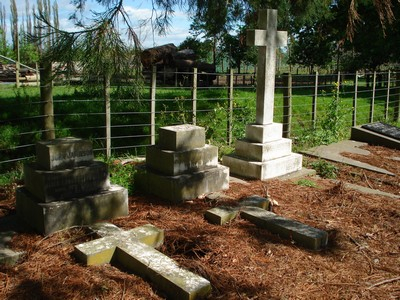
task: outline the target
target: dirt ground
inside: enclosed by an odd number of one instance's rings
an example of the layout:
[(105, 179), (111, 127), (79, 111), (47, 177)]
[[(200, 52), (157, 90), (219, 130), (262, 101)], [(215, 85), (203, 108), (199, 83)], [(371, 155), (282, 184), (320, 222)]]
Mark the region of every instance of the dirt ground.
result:
[[(165, 243), (159, 250), (174, 259), (182, 266), (208, 279), (212, 285), (212, 293), (208, 299), (400, 299), (400, 199), (365, 194), (343, 187), (346, 181), (400, 195), (400, 151), (377, 147), (367, 146), (373, 155), (356, 158), (391, 171), (397, 176), (388, 176), (338, 164), (339, 172), (338, 182), (316, 177), (308, 178), (306, 182), (313, 182), (314, 187), (301, 185), (296, 181), (267, 180), (242, 183), (231, 183), (223, 198), (210, 200), (206, 197), (172, 206), (153, 196), (136, 194), (129, 198), (130, 216), (112, 220), (114, 224), (126, 229), (149, 223), (165, 230)], [(71, 254), (75, 245), (93, 238), (84, 228), (74, 228), (45, 237), (30, 232), (18, 234), (11, 242), (11, 249), (27, 252), (20, 263), (12, 267), (0, 266), (0, 299), (164, 299), (162, 293), (141, 278), (110, 265), (86, 267), (78, 263)], [(203, 215), (207, 209), (221, 205), (234, 205), (244, 197), (256, 194), (264, 197), (267, 191), (278, 204), (272, 208), (278, 214), (327, 231), (329, 235), (328, 248), (316, 252), (305, 249), (288, 240), (284, 240), (238, 217), (226, 226), (211, 225), (205, 221)], [(0, 188), (0, 215), (14, 214), (14, 186)]]

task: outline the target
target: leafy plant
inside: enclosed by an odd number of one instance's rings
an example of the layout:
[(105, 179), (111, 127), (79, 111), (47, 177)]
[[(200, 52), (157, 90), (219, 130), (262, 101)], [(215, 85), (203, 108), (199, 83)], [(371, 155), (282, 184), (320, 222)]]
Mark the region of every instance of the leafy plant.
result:
[(299, 180), (298, 180), (296, 184), (301, 186), (312, 187), (317, 187), (316, 183), (314, 181), (307, 179), (301, 179)]
[(311, 162), (310, 165), (316, 171), (318, 175), (324, 178), (333, 179), (337, 178), (338, 172), (339, 172), (339, 168), (332, 164), (327, 162), (327, 161), (321, 159), (314, 162)]

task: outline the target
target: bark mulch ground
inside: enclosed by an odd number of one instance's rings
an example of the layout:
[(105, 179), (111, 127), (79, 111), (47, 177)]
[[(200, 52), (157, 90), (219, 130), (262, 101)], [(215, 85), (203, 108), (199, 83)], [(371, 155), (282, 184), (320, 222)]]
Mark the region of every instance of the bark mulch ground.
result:
[[(297, 182), (276, 180), (260, 181), (247, 181), (247, 184), (231, 183), (230, 188), (224, 194), (230, 197), (213, 200), (202, 198), (172, 206), (153, 196), (136, 194), (129, 198), (130, 216), (111, 221), (124, 229), (150, 223), (165, 230), (165, 244), (159, 249), (186, 268), (210, 280), (213, 288), (209, 299), (400, 299), (400, 199), (364, 194), (344, 187), (344, 182), (350, 182), (390, 192), (399, 195), (400, 155), (400, 151), (368, 146), (371, 156), (356, 158), (388, 169), (398, 175), (389, 177), (338, 164), (339, 172), (338, 182), (316, 177), (306, 179), (309, 186)], [(19, 234), (12, 240), (11, 249), (25, 251), (26, 255), (18, 265), (11, 267), (0, 266), (0, 299), (164, 299), (163, 295), (149, 283), (134, 275), (126, 273), (111, 265), (85, 267), (72, 258), (73, 245), (92, 239), (84, 227), (70, 229), (45, 237), (30, 232)], [(316, 252), (305, 249), (288, 240), (284, 240), (238, 217), (226, 226), (211, 225), (204, 220), (203, 215), (207, 209), (221, 205), (234, 205), (244, 197), (255, 194), (265, 196), (267, 192), (278, 204), (273, 207), (274, 212), (324, 230), (329, 233), (329, 244), (327, 248)], [(0, 191), (0, 215), (15, 214), (13, 187), (3, 187)]]

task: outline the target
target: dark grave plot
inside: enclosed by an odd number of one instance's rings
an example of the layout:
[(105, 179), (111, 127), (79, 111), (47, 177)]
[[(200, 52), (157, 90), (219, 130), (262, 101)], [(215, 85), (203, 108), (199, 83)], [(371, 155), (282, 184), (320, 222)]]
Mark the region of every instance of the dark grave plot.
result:
[(400, 141), (400, 128), (387, 124), (380, 122), (376, 122), (374, 123), (366, 124), (361, 126), (362, 128), (381, 134), (395, 139)]

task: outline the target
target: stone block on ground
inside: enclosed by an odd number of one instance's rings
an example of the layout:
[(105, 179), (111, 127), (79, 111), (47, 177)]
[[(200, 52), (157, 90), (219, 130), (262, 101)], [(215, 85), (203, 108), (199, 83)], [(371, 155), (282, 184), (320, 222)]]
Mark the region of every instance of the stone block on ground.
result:
[[(209, 281), (181, 267), (174, 261), (160, 252), (149, 246), (137, 240), (136, 236), (129, 231), (121, 231), (120, 233), (107, 236), (103, 238), (75, 246), (74, 254), (77, 258), (89, 265), (107, 263), (117, 264), (121, 266), (146, 280), (150, 280), (156, 288), (166, 295), (168, 299), (187, 300), (192, 300), (205, 297), (211, 292), (211, 285)], [(96, 260), (92, 259), (88, 260), (86, 259), (91, 256), (96, 257)]]
[(82, 166), (71, 169), (47, 171), (37, 169), (37, 165), (33, 163), (24, 164), (24, 175), (25, 187), (33, 194), (37, 197), (39, 202), (49, 202), (61, 200), (67, 200), (73, 197), (79, 197), (84, 196), (98, 192), (102, 190), (107, 190), (110, 186), (110, 184), (107, 163), (96, 161), (88, 166)]
[(40, 141), (36, 143), (36, 157), (39, 168), (46, 170), (57, 170), (77, 167), (85, 164), (89, 164), (94, 158), (92, 147), (92, 143), (90, 141), (72, 137), (68, 137), (66, 138), (62, 138), (46, 141)]
[(229, 222), (234, 219), (235, 219), (239, 212), (239, 209), (236, 207), (216, 207), (206, 211), (204, 215), (205, 218), (209, 223), (219, 225), (223, 225)]
[(252, 207), (243, 207), (241, 211), (241, 217), (253, 223), (259, 227), (267, 230), (274, 234), (278, 234), (280, 237), (293, 240), (298, 244), (309, 249), (318, 250), (323, 247), (327, 246), (328, 240), (328, 234), (324, 231), (310, 226), (297, 221), (285, 218), (260, 208)]
[(201, 171), (211, 167), (215, 167), (218, 163), (218, 148), (210, 145), (205, 145), (204, 147), (187, 150), (179, 151), (164, 150), (156, 146), (151, 146), (146, 149), (146, 165), (150, 168), (166, 175), (171, 176), (187, 173)]
[(109, 189), (95, 194), (80, 198), (73, 198), (68, 201), (61, 201), (46, 203), (39, 203), (39, 200), (24, 187), (18, 188), (16, 192), (16, 202), (17, 216), (28, 225), (41, 234), (48, 235), (56, 231), (77, 225), (85, 225), (92, 224), (99, 221), (115, 218), (128, 215), (128, 194), (126, 189), (117, 185), (112, 185)]
[(184, 125), (167, 126), (159, 128), (159, 140), (158, 142), (159, 148), (165, 150), (180, 151), (204, 147), (205, 143), (205, 129), (202, 127), (186, 124), (182, 124)]

